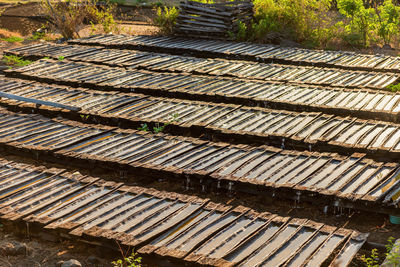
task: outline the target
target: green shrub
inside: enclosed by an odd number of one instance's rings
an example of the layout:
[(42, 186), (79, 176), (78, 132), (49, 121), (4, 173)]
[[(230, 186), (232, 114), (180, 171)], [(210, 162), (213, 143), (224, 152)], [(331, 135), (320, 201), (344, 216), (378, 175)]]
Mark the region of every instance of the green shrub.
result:
[(385, 245), (387, 253), (386, 251), (385, 256), (385, 262), (390, 266), (399, 266), (400, 262), (400, 256), (399, 252), (400, 248), (398, 244), (396, 244), (396, 240), (394, 237), (390, 237), (388, 240), (388, 244)]
[(24, 60), (23, 58), (13, 55), (4, 55), (3, 58), (7, 65), (12, 66), (24, 66), (28, 65), (32, 63), (32, 61), (28, 60)]
[(400, 7), (394, 5), (392, 0), (385, 0), (383, 4), (377, 7), (376, 18), (376, 24), (378, 37), (379, 35), (385, 44), (389, 44), (394, 36), (399, 33), (400, 17)]
[[(179, 114), (177, 113), (170, 115), (170, 119), (165, 123), (164, 124), (156, 123), (154, 127), (153, 128), (152, 132), (156, 134), (159, 133), (163, 132), (167, 126), (176, 121), (178, 121)], [(143, 123), (145, 124), (141, 124), (141, 125), (138, 129), (138, 130), (143, 131), (151, 131), (150, 128), (147, 123)]]
[[(400, 247), (395, 243), (395, 238), (391, 237), (388, 240), (388, 244), (385, 245), (386, 249), (386, 253), (382, 255), (385, 259), (384, 264), (381, 265), (390, 266), (399, 266), (400, 262), (400, 256), (399, 251)], [(380, 256), (377, 249), (372, 249), (370, 257), (368, 257), (365, 255), (361, 255), (361, 260), (365, 263), (367, 267), (379, 267), (380, 265), (380, 260), (379, 258)]]
[(23, 42), (24, 40), (23, 38), (16, 36), (12, 36), (7, 38), (2, 38), (1, 40), (11, 43)]
[(115, 22), (113, 14), (115, 10), (116, 6), (116, 4), (111, 4), (109, 3), (103, 6), (99, 7), (98, 7), (94, 5), (88, 5), (88, 7), (87, 7), (90, 19), (89, 23), (91, 24), (92, 30), (97, 30), (94, 24), (98, 24), (102, 26), (102, 31), (105, 33), (118, 32), (118, 27), (116, 22)]
[(160, 7), (157, 8), (157, 16), (153, 19), (153, 23), (157, 26), (159, 27), (161, 33), (166, 34), (170, 34), (173, 32), (173, 28), (176, 22), (179, 12), (177, 8), (173, 7), (167, 7), (165, 6), (164, 8)]
[(333, 28), (335, 16), (330, 13), (331, 0), (254, 0), (254, 20), (251, 29), (251, 39), (256, 40), (261, 40), (270, 32), (278, 32), (284, 34), (289, 39), (299, 42), (307, 43), (311, 46), (319, 46), (324, 45), (336, 35)]
[(361, 256), (361, 260), (365, 263), (367, 267), (379, 267), (379, 252), (378, 254), (377, 249), (372, 249), (370, 257), (367, 257), (364, 255)]
[(243, 41), (247, 40), (248, 36), (248, 32), (247, 25), (241, 21), (238, 21), (238, 30), (237, 34), (234, 33), (230, 31), (228, 31), (228, 36), (229, 34), (230, 39), (239, 41)]
[(349, 19), (349, 23), (345, 27), (346, 36), (345, 37), (348, 42), (353, 45), (358, 45), (366, 47), (369, 46), (375, 24), (374, 20), (376, 13), (373, 8), (366, 8), (362, 0), (338, 0), (337, 4), (339, 12), (347, 18)]
[(396, 84), (394, 84), (387, 86), (387, 90), (388, 89), (394, 92), (400, 91), (400, 83)]
[(130, 256), (124, 256), (124, 258), (116, 261), (112, 261), (111, 263), (113, 267), (140, 267), (141, 265), (142, 258), (137, 256), (137, 252), (136, 254), (133, 250)]

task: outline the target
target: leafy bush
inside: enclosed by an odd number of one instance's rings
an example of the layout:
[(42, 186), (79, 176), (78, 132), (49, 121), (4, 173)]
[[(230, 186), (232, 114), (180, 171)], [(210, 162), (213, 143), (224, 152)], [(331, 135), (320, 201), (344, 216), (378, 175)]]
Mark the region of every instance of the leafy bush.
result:
[(383, 4), (377, 7), (376, 17), (377, 31), (378, 36), (382, 38), (382, 39), (385, 44), (389, 44), (394, 36), (399, 33), (400, 17), (400, 7), (394, 5), (392, 0), (385, 0)]
[(335, 17), (330, 14), (331, 0), (254, 0), (254, 21), (251, 28), (251, 39), (256, 40), (262, 40), (269, 32), (276, 32), (283, 33), (289, 39), (299, 42), (306, 42), (312, 46), (319, 46), (324, 45), (335, 36), (333, 24)]
[(400, 248), (398, 244), (395, 243), (395, 240), (396, 241), (394, 237), (390, 237), (388, 240), (388, 244), (385, 245), (387, 253), (386, 251), (385, 255), (386, 259), (385, 262), (388, 263), (389, 266), (399, 266), (400, 262), (400, 256), (399, 252)]
[(111, 262), (112, 266), (117, 267), (140, 267), (142, 258), (141, 257), (137, 257), (137, 252), (136, 254), (133, 250), (130, 256), (124, 256), (124, 258), (116, 261), (113, 261)]
[(243, 41), (247, 40), (248, 31), (247, 26), (247, 25), (241, 21), (238, 21), (238, 30), (237, 34), (236, 34), (232, 32), (228, 31), (228, 36), (229, 34), (230, 39), (239, 41)]
[(100, 24), (104, 33), (118, 32), (118, 30), (117, 23), (115, 22), (113, 14), (115, 10), (116, 6), (116, 4), (110, 4), (110, 3), (100, 7), (89, 5), (87, 7), (90, 19), (90, 21), (89, 21), (92, 26), (92, 31), (94, 27), (96, 29), (95, 24)]
[(354, 45), (358, 45), (366, 47), (369, 46), (375, 24), (374, 20), (376, 15), (374, 8), (366, 8), (362, 0), (338, 0), (337, 4), (339, 12), (343, 15), (349, 19), (349, 24), (345, 25), (346, 39), (350, 44)]
[[(375, 4), (375, 8), (366, 7), (363, 0), (253, 0), (254, 6), (254, 20), (249, 24), (239, 22), (237, 33), (228, 32), (230, 38), (239, 41), (249, 41), (267, 42), (285, 40), (291, 40), (299, 43), (306, 47), (315, 48), (328, 48), (341, 43), (348, 44), (353, 46), (368, 47), (372, 41), (387, 44), (391, 43), (400, 32), (400, 7), (394, 4), (392, 0), (383, 0), (383, 4)], [(158, 7), (157, 16), (154, 20), (154, 24), (160, 27), (161, 33), (168, 34), (172, 33), (179, 11), (174, 7)], [(194, 0), (203, 3), (213, 3), (215, 0)], [(337, 10), (331, 5), (337, 2)]]
[(378, 254), (377, 249), (372, 249), (370, 258), (365, 256), (366, 255), (362, 255), (361, 259), (367, 266), (368, 267), (379, 267), (379, 252)]
[(157, 26), (159, 27), (161, 33), (166, 34), (170, 34), (173, 32), (173, 28), (176, 22), (179, 12), (175, 7), (169, 7), (165, 6), (164, 8), (160, 7), (157, 8), (157, 16), (153, 19), (153, 23)]
[(11, 43), (23, 42), (25, 40), (21, 37), (16, 36), (12, 36), (7, 38), (2, 38), (1, 40)]
[[(156, 134), (159, 133), (163, 132), (167, 126), (176, 121), (178, 121), (179, 114), (177, 113), (173, 114), (170, 114), (170, 119), (165, 123), (164, 124), (156, 123), (154, 127), (153, 128), (152, 132)], [(141, 125), (138, 129), (138, 130), (143, 131), (150, 131), (150, 128), (147, 123), (143, 123), (145, 124), (141, 124)]]
[[(391, 237), (388, 240), (388, 244), (385, 245), (386, 249), (386, 253), (384, 253), (385, 260), (383, 265), (388, 266), (399, 266), (400, 262), (400, 256), (399, 252), (400, 248), (395, 242), (395, 238)], [(372, 249), (370, 257), (365, 256), (367, 255), (362, 255), (361, 260), (365, 263), (367, 267), (379, 267), (380, 260), (379, 257), (380, 256), (377, 250), (378, 249)]]
[(387, 86), (386, 88), (392, 91), (393, 92), (395, 92), (400, 91), (400, 83), (396, 84), (392, 84)]
[(8, 66), (24, 66), (28, 65), (32, 63), (32, 61), (28, 60), (24, 60), (23, 58), (13, 55), (4, 55), (3, 57), (5, 61)]

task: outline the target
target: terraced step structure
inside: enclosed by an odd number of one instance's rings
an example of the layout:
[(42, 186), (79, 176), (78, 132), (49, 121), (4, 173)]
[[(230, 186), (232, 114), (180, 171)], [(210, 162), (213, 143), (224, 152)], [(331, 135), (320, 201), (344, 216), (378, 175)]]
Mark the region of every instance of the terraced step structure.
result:
[(371, 159), (396, 161), (400, 154), (400, 125), (385, 122), (327, 115), (321, 113), (291, 112), (258, 108), (252, 108), (235, 105), (217, 104), (195, 101), (175, 100), (130, 93), (125, 94), (108, 93), (79, 88), (73, 89), (66, 87), (43, 84), (2, 77), (0, 81), (0, 105), (7, 107), (13, 111), (34, 112), (49, 116), (56, 117), (61, 115), (66, 118), (89, 123), (97, 123), (125, 128), (136, 129), (146, 124), (150, 130), (157, 126), (170, 133), (178, 135), (189, 135), (196, 137), (206, 134), (212, 139), (257, 145), (262, 145), (266, 144), (277, 147), (288, 147), (292, 149), (320, 151), (331, 151), (346, 155), (358, 152), (367, 154)]
[(312, 67), (244, 62), (210, 59), (198, 59), (190, 57), (174, 56), (163, 54), (123, 51), (115, 50), (113, 51), (101, 49), (95, 50), (89, 47), (82, 47), (80, 52), (79, 47), (69, 46), (46, 45), (42, 48), (35, 45), (34, 47), (28, 47), (18, 48), (8, 51), (8, 53), (37, 58), (44, 56), (50, 56), (59, 55), (65, 52), (68, 59), (106, 64), (113, 66), (123, 66), (131, 69), (142, 68), (159, 71), (167, 71), (184, 72), (222, 76), (230, 76), (239, 78), (272, 81), (287, 82), (292, 83), (354, 88), (386, 89), (386, 87), (399, 81), (399, 74), (391, 73), (346, 70), (328, 68)]
[(49, 169), (9, 161), (0, 158), (0, 222), (7, 228), (19, 232), (29, 231), (30, 237), (43, 233), (65, 238), (81, 239), (115, 249), (115, 240), (133, 248), (142, 254), (174, 263), (187, 264), (196, 264), (200, 266), (225, 266), (229, 265), (248, 266), (262, 265), (275, 266), (284, 264), (288, 266), (338, 266), (348, 266), (369, 235), (347, 229), (334, 227), (305, 219), (283, 217), (267, 212), (259, 213), (243, 206), (234, 207), (211, 202), (207, 199), (137, 187), (106, 181), (96, 178), (69, 173), (61, 169)]
[(183, 74), (161, 73), (155, 73), (138, 70), (126, 70), (122, 68), (110, 67), (67, 61), (41, 60), (24, 67), (5, 70), (7, 76), (60, 84), (71, 86), (83, 86), (99, 90), (131, 92), (135, 92), (153, 95), (226, 103), (255, 104), (265, 107), (293, 110), (315, 111), (338, 115), (351, 115), (367, 119), (377, 119), (395, 122), (399, 122), (400, 100), (400, 94), (387, 92), (368, 90), (351, 90), (301, 86), (278, 83), (273, 83), (213, 77), (196, 76)]
[(400, 72), (400, 59), (396, 57), (381, 55), (370, 55), (344, 51), (331, 51), (315, 50), (287, 47), (272, 45), (237, 42), (231, 42), (215, 40), (209, 40), (189, 38), (181, 38), (161, 36), (138, 36), (116, 35), (96, 35), (88, 37), (68, 41), (70, 44), (91, 45), (103, 46), (110, 48), (137, 49), (149, 51), (157, 51), (162, 50), (170, 53), (181, 54), (191, 53), (197, 56), (211, 57), (209, 56), (251, 60), (261, 62), (274, 62), (288, 64), (296, 64), (347, 69), (389, 72)]
[(91, 126), (74, 122), (59, 120), (52, 120), (36, 115), (17, 114), (1, 110), (0, 115), (0, 145), (2, 149), (13, 153), (85, 168), (102, 168), (120, 172), (127, 175), (133, 172), (136, 177), (145, 177), (151, 179), (162, 177), (173, 179), (188, 187), (194, 186), (205, 189), (217, 188), (275, 197), (294, 199), (298, 201), (311, 201), (315, 204), (333, 205), (343, 207), (394, 214), (400, 214), (398, 207), (400, 184), (399, 178), (400, 171), (398, 163), (377, 162), (367, 158), (362, 154), (356, 153), (348, 157), (340, 156), (336, 154), (285, 150), (268, 147), (255, 147), (217, 143), (196, 139), (129, 130), (124, 130), (101, 126)]

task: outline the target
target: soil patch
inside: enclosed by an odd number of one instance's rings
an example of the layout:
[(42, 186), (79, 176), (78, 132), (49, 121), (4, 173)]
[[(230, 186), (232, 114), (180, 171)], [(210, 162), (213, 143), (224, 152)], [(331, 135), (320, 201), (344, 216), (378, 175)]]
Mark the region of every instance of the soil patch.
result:
[(0, 27), (8, 30), (20, 33), (22, 35), (28, 35), (41, 27), (45, 23), (45, 19), (41, 17), (40, 5), (37, 3), (26, 3), (28, 4), (15, 5), (11, 6), (9, 5), (0, 17)]
[[(92, 267), (109, 267), (111, 262), (117, 258), (111, 256), (102, 256), (104, 253), (92, 246), (86, 246), (82, 244), (72, 243), (68, 241), (54, 242), (18, 237), (12, 234), (5, 232), (0, 225), (0, 239), (2, 243), (13, 242), (25, 243), (29, 249), (29, 253), (26, 254), (13, 256), (9, 255), (0, 255), (0, 266), (5, 266), (32, 267), (38, 266), (45, 267), (52, 267), (56, 266), (56, 263), (60, 261), (66, 261), (72, 259), (78, 260), (83, 266)], [(96, 257), (95, 264), (92, 259)]]

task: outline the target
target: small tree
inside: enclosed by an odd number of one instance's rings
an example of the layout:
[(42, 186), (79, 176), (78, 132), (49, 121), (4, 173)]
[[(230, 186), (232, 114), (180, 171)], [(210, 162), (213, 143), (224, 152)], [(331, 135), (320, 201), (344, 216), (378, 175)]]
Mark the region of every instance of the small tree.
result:
[(164, 8), (160, 7), (158, 7), (156, 11), (157, 15), (153, 20), (153, 23), (160, 28), (161, 33), (166, 34), (170, 34), (173, 32), (173, 28), (176, 22), (179, 12), (175, 7), (170, 7), (164, 6)]
[(369, 42), (371, 38), (371, 32), (374, 28), (375, 10), (372, 8), (365, 8), (364, 4), (362, 0), (338, 0), (337, 5), (340, 13), (346, 17), (350, 19), (349, 24), (345, 26), (345, 30), (348, 35), (348, 41), (353, 44), (358, 44), (364, 46), (369, 46)]
[(382, 38), (382, 39), (385, 44), (389, 44), (394, 36), (399, 33), (400, 17), (400, 7), (393, 4), (392, 0), (385, 0), (383, 4), (377, 7), (376, 15), (377, 27), (377, 32), (378, 36)]

